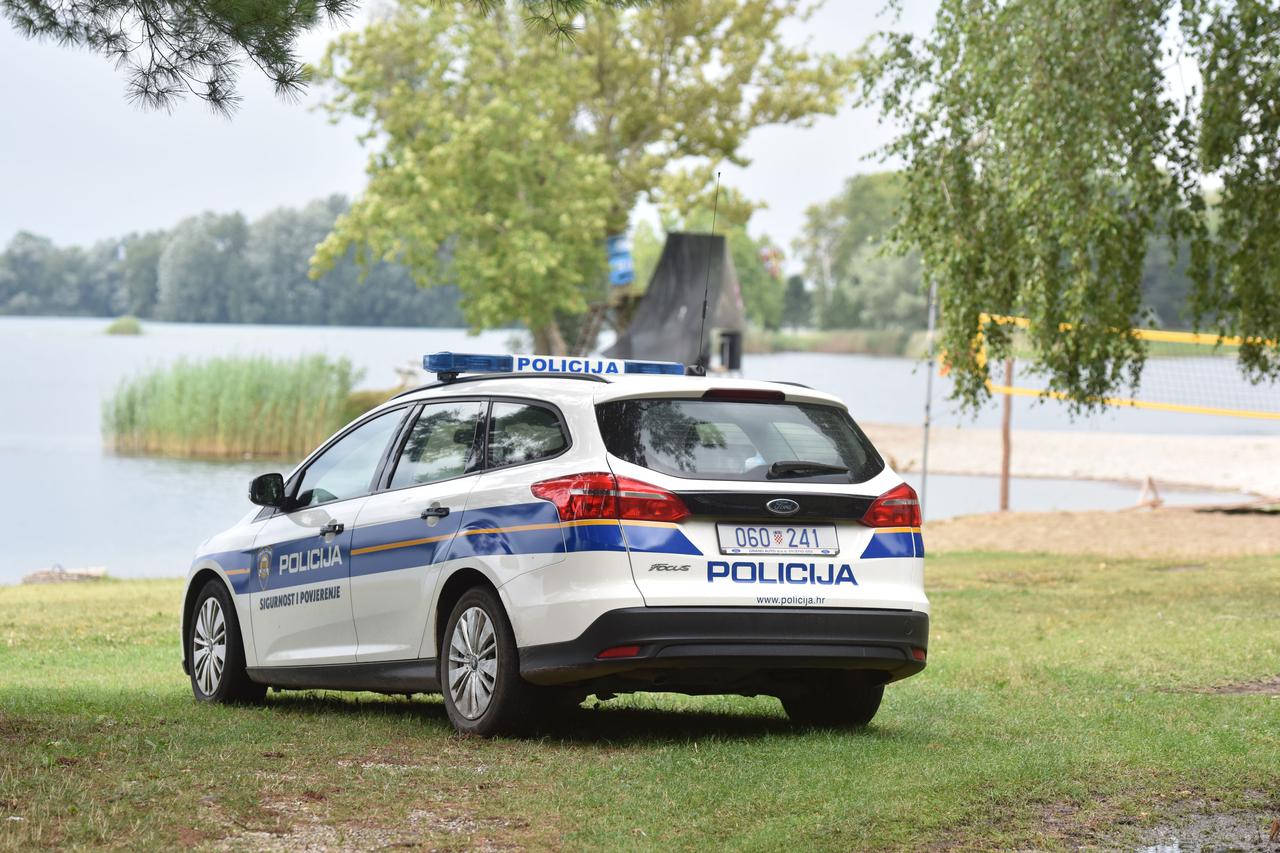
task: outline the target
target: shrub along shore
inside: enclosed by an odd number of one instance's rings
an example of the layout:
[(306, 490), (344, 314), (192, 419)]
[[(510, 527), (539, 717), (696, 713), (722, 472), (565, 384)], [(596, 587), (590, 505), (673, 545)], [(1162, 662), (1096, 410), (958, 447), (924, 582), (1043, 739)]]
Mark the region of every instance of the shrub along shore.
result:
[(386, 396), (381, 392), (354, 392), (362, 373), (345, 358), (333, 360), (318, 355), (279, 360), (263, 356), (221, 357), (200, 361), (181, 359), (171, 365), (124, 381), (103, 407), (104, 440), (117, 452), (205, 458), (301, 457), (355, 416)]
[(762, 354), (788, 352), (807, 352), (845, 354), (860, 354), (922, 358), (927, 354), (927, 334), (921, 330), (875, 329), (833, 329), (829, 330), (805, 329), (767, 331), (753, 327), (746, 333), (745, 348), (747, 353)]

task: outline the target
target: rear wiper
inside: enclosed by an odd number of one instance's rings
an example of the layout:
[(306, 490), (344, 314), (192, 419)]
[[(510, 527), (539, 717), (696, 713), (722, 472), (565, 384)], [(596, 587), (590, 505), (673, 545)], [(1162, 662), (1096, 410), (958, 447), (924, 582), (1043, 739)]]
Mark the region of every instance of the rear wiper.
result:
[(797, 460), (775, 462), (770, 466), (766, 476), (770, 479), (777, 479), (789, 477), (800, 477), (827, 474), (841, 474), (850, 471), (847, 467), (816, 462)]

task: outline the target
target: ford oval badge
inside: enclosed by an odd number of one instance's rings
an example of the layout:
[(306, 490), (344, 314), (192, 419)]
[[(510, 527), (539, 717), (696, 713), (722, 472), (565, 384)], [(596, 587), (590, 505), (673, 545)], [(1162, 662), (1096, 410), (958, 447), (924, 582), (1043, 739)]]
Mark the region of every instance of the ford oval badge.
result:
[(765, 506), (768, 510), (776, 515), (785, 516), (789, 516), (793, 515), (799, 511), (800, 505), (794, 500), (783, 498), (778, 498), (768, 501)]

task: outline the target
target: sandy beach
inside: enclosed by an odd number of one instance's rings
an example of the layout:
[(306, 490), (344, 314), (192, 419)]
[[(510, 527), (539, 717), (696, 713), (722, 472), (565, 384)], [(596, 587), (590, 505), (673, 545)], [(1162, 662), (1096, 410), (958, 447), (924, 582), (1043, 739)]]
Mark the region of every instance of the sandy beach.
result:
[[(1085, 431), (1014, 430), (1012, 437), (1011, 470), (1013, 476), (1130, 481), (1138, 484), (1150, 477), (1160, 486), (1243, 491), (1266, 497), (1280, 497), (1280, 434), (1261, 436), (1158, 435)], [(929, 466), (933, 473), (980, 475), (996, 475), (1000, 472), (1001, 440), (997, 429), (936, 427), (931, 430)], [(863, 423), (862, 427), (881, 451), (891, 457), (891, 464), (900, 472), (918, 472), (922, 453), (922, 429), (916, 426)]]
[[(1190, 561), (1212, 561), (1235, 557), (1280, 554), (1280, 513), (1234, 513), (1177, 508), (1165, 508), (1156, 510), (1138, 509), (1119, 511), (990, 513), (926, 522), (924, 539), (928, 553), (981, 551), (1086, 555), (1103, 560), (1124, 558)], [(1189, 570), (1199, 566), (1181, 566)]]

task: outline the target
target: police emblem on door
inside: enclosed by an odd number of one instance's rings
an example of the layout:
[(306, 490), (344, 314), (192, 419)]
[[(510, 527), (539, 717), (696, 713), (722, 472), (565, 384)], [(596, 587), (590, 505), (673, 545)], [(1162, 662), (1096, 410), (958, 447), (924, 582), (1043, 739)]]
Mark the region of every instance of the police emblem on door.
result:
[(264, 548), (259, 551), (257, 555), (257, 576), (260, 589), (265, 589), (268, 584), (270, 572), (272, 552), (270, 548)]

